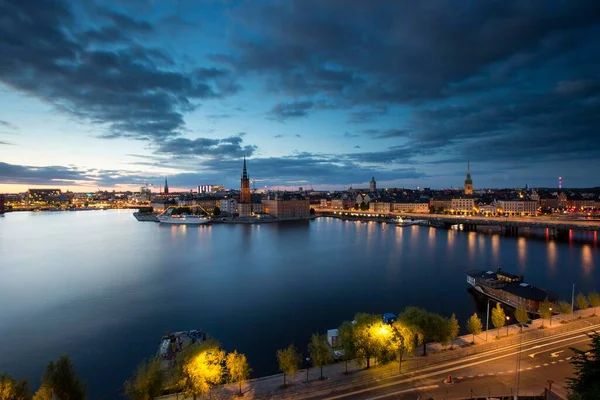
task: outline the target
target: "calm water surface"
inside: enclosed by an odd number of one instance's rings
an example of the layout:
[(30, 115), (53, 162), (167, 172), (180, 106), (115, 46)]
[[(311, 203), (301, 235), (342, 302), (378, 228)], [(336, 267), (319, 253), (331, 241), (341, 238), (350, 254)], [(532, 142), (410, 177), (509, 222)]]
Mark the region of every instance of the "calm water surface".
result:
[(558, 242), (537, 238), (508, 238), (497, 235), (418, 227), (401, 228), (386, 224), (351, 222), (327, 218), (308, 222), (258, 225), (170, 226), (137, 222), (129, 211), (92, 211), (60, 213), (11, 213), (0, 218), (0, 371), (27, 378), (37, 387), (46, 362), (66, 353), (74, 360), (78, 372), (87, 380), (91, 399), (114, 399), (139, 361), (155, 353), (159, 339), (165, 332), (201, 328), (219, 339), (226, 350), (236, 350), (246, 353), (256, 376), (277, 372), (275, 350), (294, 342), (303, 352), (311, 333), (337, 327), (356, 312), (397, 312), (407, 305), (417, 305), (448, 316), (454, 311), (462, 324), (474, 310), (485, 316), (484, 304), (467, 291), (465, 272), (470, 269), (502, 267), (508, 271), (525, 275), (527, 281), (552, 290), (569, 300), (572, 282), (585, 292), (600, 288), (600, 256), (597, 237), (592, 233), (574, 235), (573, 241)]

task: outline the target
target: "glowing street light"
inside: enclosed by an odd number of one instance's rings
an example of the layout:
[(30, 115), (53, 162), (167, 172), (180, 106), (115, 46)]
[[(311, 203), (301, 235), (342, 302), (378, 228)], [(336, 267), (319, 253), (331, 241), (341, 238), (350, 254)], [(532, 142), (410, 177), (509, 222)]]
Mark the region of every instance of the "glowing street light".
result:
[(510, 317), (508, 316), (506, 316), (507, 326), (506, 324), (507, 336), (508, 338), (508, 331), (509, 329), (508, 322), (510, 319)]

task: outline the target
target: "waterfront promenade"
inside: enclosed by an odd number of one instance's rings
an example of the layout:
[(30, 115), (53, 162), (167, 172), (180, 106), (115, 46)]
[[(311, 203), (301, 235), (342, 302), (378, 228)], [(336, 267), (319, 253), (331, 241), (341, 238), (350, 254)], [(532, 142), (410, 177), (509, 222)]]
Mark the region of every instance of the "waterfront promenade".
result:
[(571, 230), (600, 231), (600, 220), (589, 220), (569, 219), (555, 216), (509, 217), (495, 217), (475, 216), (453, 215), (441, 214), (393, 212), (386, 213), (365, 211), (325, 209), (317, 209), (317, 213), (323, 216), (329, 216), (342, 218), (347, 217), (373, 217), (371, 218), (381, 217), (415, 219), (428, 221), (435, 223), (450, 225), (455, 225), (459, 224), (468, 225), (475, 225), (526, 228), (535, 228), (563, 230)]
[[(401, 394), (435, 391), (444, 394), (443, 399), (466, 397), (474, 390), (475, 395), (488, 395), (491, 386), (496, 394), (508, 394), (514, 389), (516, 372), (515, 359), (519, 357), (521, 380), (521, 394), (542, 393), (547, 384), (545, 376), (554, 376), (553, 391), (562, 396), (566, 395), (565, 378), (571, 374), (569, 346), (584, 348), (588, 341), (585, 333), (600, 329), (600, 316), (593, 316), (593, 310), (587, 309), (571, 315), (552, 316), (552, 321), (536, 319), (519, 334), (520, 328), (514, 324), (499, 330), (491, 329), (475, 336), (475, 344), (471, 345), (472, 335), (461, 336), (452, 342), (454, 349), (435, 343), (428, 344), (428, 357), (418, 355), (403, 361), (401, 374), (396, 362), (366, 370), (352, 362), (347, 363), (349, 374), (344, 374), (346, 363), (340, 362), (323, 368), (324, 380), (319, 380), (320, 369), (314, 368), (300, 370), (294, 377), (286, 378), (291, 387), (282, 390), (283, 378), (281, 374), (250, 380), (243, 385), (244, 398), (252, 399), (385, 398), (387, 392), (392, 399)], [(225, 385), (214, 391), (211, 398), (232, 398), (237, 389), (237, 385)], [(457, 384), (453, 389), (454, 397), (443, 382), (449, 374)], [(160, 400), (183, 399), (181, 395), (162, 396)], [(543, 323), (546, 328), (540, 329)]]

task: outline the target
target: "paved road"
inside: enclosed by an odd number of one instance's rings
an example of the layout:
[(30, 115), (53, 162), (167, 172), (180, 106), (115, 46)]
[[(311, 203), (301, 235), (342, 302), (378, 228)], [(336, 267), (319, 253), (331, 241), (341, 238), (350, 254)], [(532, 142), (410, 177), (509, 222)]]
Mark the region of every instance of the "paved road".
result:
[[(572, 352), (568, 347), (586, 348), (590, 340), (585, 333), (600, 329), (600, 325), (594, 325), (589, 327), (540, 339), (528, 340), (513, 345), (422, 369), (416, 374), (410, 374), (383, 380), (364, 388), (356, 388), (330, 395), (328, 400), (347, 399), (424, 399), (430, 397), (437, 399), (453, 399), (469, 397), (471, 393), (476, 396), (499, 395), (509, 395), (517, 389), (517, 369), (519, 370), (520, 394), (542, 393), (547, 384), (548, 379), (554, 380), (553, 389), (559, 395), (564, 395), (566, 378), (572, 374), (572, 367), (570, 363)], [(455, 383), (449, 385), (442, 382), (450, 374)]]

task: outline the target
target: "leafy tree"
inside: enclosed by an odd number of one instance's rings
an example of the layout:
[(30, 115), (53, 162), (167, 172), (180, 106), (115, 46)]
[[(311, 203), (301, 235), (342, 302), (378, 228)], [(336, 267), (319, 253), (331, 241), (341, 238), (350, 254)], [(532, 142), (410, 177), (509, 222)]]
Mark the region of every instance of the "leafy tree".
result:
[(552, 305), (547, 299), (540, 304), (539, 314), (542, 319), (542, 327), (544, 327), (544, 320), (547, 319), (551, 318), (552, 314)]
[(18, 381), (10, 376), (4, 373), (0, 375), (0, 400), (28, 400), (32, 397), (29, 394), (29, 388), (28, 384), (26, 380)]
[(498, 302), (492, 311), (492, 317), (491, 315), (492, 322), (495, 328), (497, 328), (498, 332), (498, 337), (499, 335), (499, 329), (503, 327), (505, 327), (504, 326), (506, 322), (506, 317), (505, 313), (500, 304)]
[(153, 359), (155, 360), (145, 360), (138, 366), (133, 378), (125, 382), (125, 392), (128, 398), (135, 400), (150, 400), (161, 395), (164, 381), (164, 374), (161, 368), (159, 360)]
[(216, 206), (215, 206), (213, 210), (213, 215), (216, 216), (220, 216), (221, 214), (221, 212), (220, 207)]
[(320, 379), (323, 380), (323, 366), (333, 363), (333, 355), (328, 345), (326, 336), (316, 333), (312, 335), (312, 336), (310, 341), (308, 345), (308, 351), (313, 367), (320, 367)]
[(473, 338), (472, 343), (474, 343), (474, 339), (475, 335), (479, 334), (482, 332), (483, 326), (481, 320), (475, 312), (467, 321), (466, 328), (469, 333), (473, 335)]
[(594, 309), (594, 315), (596, 315), (596, 307), (600, 306), (600, 295), (598, 292), (594, 291), (588, 294), (588, 300), (590, 304)]
[(230, 382), (239, 382), (239, 396), (242, 396), (242, 392), (241, 387), (243, 382), (249, 378), (251, 371), (251, 369), (248, 364), (247, 359), (245, 355), (236, 351), (228, 354), (226, 360), (226, 365), (229, 375)]
[(359, 210), (360, 208), (359, 204), (357, 202), (354, 207), (354, 210)]
[(523, 324), (526, 324), (529, 320), (529, 316), (527, 312), (524, 308), (518, 307), (515, 312), (515, 317), (521, 326), (520, 325), (520, 330), (522, 333)]
[(427, 352), (427, 343), (434, 341), (445, 343), (449, 342), (450, 335), (448, 319), (442, 316), (417, 307), (410, 306), (405, 308), (403, 312), (399, 315), (399, 320), (401, 320), (409, 326), (416, 332), (420, 333), (422, 337), (423, 349), (424, 356)]
[(573, 378), (567, 378), (567, 384), (569, 391), (568, 400), (592, 400), (600, 398), (600, 336), (597, 331), (588, 335), (592, 341), (590, 347), (587, 351), (574, 348), (570, 348), (575, 354), (571, 361), (575, 370)]
[(588, 308), (588, 301), (586, 297), (582, 292), (578, 293), (575, 299), (575, 302), (579, 310), (584, 310)]
[(223, 364), (225, 360), (225, 352), (219, 348), (219, 342), (210, 340), (196, 346), (191, 346), (182, 354), (180, 363), (181, 367), (179, 374), (179, 389), (182, 390), (185, 396), (189, 396), (195, 399), (199, 396), (209, 392), (214, 386), (219, 385), (222, 381), (224, 373)]
[(297, 351), (294, 345), (289, 345), (286, 349), (282, 349), (278, 350), (276, 354), (278, 360), (279, 368), (283, 373), (284, 378), (284, 382), (283, 387), (287, 387), (286, 380), (286, 375), (292, 376), (298, 371), (301, 361), (301, 356)]
[(338, 329), (339, 338), (340, 340), (342, 349), (344, 353), (345, 369), (345, 374), (348, 374), (348, 361), (356, 357), (356, 348), (354, 334), (354, 325), (348, 321), (344, 321), (342, 325)]
[(66, 355), (62, 355), (56, 362), (49, 362), (44, 373), (43, 373), (41, 386), (34, 396), (34, 400), (42, 400), (51, 399), (51, 393), (62, 400), (85, 400), (86, 396), (86, 388), (84, 382), (77, 376), (72, 362)]
[(309, 213), (311, 216), (316, 214), (316, 213), (315, 209), (311, 207), (309, 211)]
[(393, 323), (392, 327), (394, 334), (394, 341), (396, 350), (398, 354), (399, 368), (399, 372), (401, 372), (401, 368), (403, 357), (405, 354), (414, 352), (416, 343), (415, 340), (415, 336), (418, 335), (413, 329), (401, 321), (398, 320)]
[(567, 315), (571, 313), (571, 305), (568, 303), (564, 301), (560, 301), (557, 303), (557, 307), (560, 314), (562, 314)]
[[(458, 337), (458, 335), (460, 331), (460, 327), (457, 319), (455, 314), (453, 313), (451, 317), (448, 321), (448, 325), (449, 339), (451, 342)], [(452, 344), (451, 347), (452, 349)]]
[(369, 206), (368, 204), (363, 202), (363, 203), (360, 204), (360, 210), (365, 211), (369, 210)]
[(376, 356), (378, 351), (378, 344), (374, 336), (375, 330), (373, 329), (377, 324), (381, 322), (381, 317), (375, 314), (359, 313), (356, 314), (354, 319), (356, 322), (354, 325), (353, 334), (355, 349), (355, 358), (362, 364), (366, 364), (366, 369), (370, 368), (370, 364), (371, 358)]

